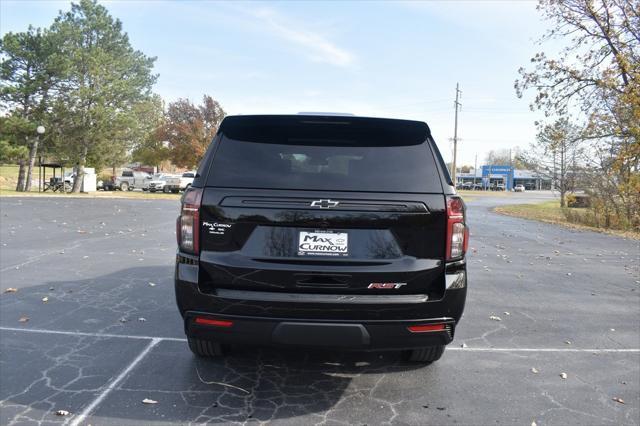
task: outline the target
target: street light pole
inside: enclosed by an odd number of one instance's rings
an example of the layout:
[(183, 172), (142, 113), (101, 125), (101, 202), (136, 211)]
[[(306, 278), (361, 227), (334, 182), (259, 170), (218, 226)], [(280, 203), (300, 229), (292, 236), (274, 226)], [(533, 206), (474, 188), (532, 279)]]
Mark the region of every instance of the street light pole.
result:
[(33, 169), (35, 165), (35, 159), (38, 147), (40, 140), (40, 136), (45, 133), (45, 129), (43, 125), (39, 125), (36, 129), (37, 137), (31, 145), (29, 155), (29, 162), (27, 171), (27, 175), (24, 187), (27, 192), (31, 190), (31, 182), (33, 174)]

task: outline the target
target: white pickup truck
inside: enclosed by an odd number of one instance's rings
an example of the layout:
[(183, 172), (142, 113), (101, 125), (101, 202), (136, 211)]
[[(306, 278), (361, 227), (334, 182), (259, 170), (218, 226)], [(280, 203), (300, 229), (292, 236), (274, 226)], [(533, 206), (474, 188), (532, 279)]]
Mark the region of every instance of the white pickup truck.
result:
[(171, 192), (176, 193), (189, 187), (190, 187), (195, 177), (196, 173), (195, 171), (191, 171), (185, 172), (179, 177), (175, 177), (167, 178), (163, 190), (166, 194), (167, 193)]
[(140, 172), (129, 170), (123, 170), (121, 176), (113, 177), (110, 182), (102, 182), (101, 188), (105, 190), (113, 190), (130, 191), (136, 188), (143, 188), (147, 182), (151, 177), (151, 175), (145, 172)]

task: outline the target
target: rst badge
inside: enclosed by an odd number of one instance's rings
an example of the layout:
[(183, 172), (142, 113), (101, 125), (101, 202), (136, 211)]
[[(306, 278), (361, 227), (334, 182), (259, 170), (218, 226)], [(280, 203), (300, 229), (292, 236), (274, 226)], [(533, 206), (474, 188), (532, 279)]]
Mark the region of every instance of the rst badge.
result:
[(398, 289), (407, 284), (408, 283), (373, 283), (369, 284), (368, 289)]

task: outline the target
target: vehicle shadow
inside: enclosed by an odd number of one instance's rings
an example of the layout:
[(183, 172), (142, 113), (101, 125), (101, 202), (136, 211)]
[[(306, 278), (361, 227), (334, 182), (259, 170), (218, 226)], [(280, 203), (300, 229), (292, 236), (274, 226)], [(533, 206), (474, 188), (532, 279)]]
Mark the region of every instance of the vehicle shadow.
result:
[[(34, 377), (47, 379), (51, 371), (56, 371), (55, 386), (48, 386), (48, 379), (35, 386), (31, 379), (20, 380), (19, 375), (1, 376), (0, 406), (40, 407), (42, 420), (56, 420), (55, 411), (60, 407), (71, 407), (76, 414), (107, 387), (110, 380), (119, 375), (155, 336), (157, 343), (96, 408), (91, 418), (100, 423), (133, 424), (154, 421), (218, 423), (285, 420), (307, 423), (327, 420), (333, 410), (346, 410), (342, 403), (355, 395), (375, 399), (374, 389), (387, 374), (411, 371), (423, 366), (404, 362), (400, 352), (345, 352), (317, 349), (235, 346), (230, 356), (223, 359), (202, 359), (192, 354), (183, 338), (181, 318), (175, 305), (171, 266), (129, 268), (91, 279), (50, 283), (21, 289), (18, 293), (0, 296), (0, 323), (3, 327), (54, 330), (71, 333), (66, 335), (37, 335), (25, 332), (11, 332), (11, 339), (2, 339), (0, 357), (4, 372), (23, 369), (28, 365), (38, 366)], [(85, 384), (82, 390), (77, 391), (78, 370), (100, 370), (91, 375), (91, 386)], [(54, 338), (59, 353), (54, 357), (46, 356)], [(146, 397), (159, 402), (151, 406), (141, 403)], [(25, 323), (17, 322), (21, 315), (31, 318)], [(116, 338), (101, 337), (102, 334), (124, 336)], [(80, 398), (78, 392), (84, 392), (86, 399)], [(11, 414), (7, 417), (3, 421), (12, 422)], [(55, 404), (42, 403), (56, 400)]]

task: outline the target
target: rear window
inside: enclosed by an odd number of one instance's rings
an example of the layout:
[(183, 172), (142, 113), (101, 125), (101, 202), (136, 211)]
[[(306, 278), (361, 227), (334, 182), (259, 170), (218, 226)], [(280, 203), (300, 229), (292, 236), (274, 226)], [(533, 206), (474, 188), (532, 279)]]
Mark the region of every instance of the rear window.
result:
[(424, 123), (398, 120), (332, 117), (293, 116), (229, 117), (221, 126), (218, 150), (208, 176), (207, 185), (211, 186), (245, 188), (395, 192), (441, 192), (442, 188), (432, 154), (428, 145), (428, 128)]

